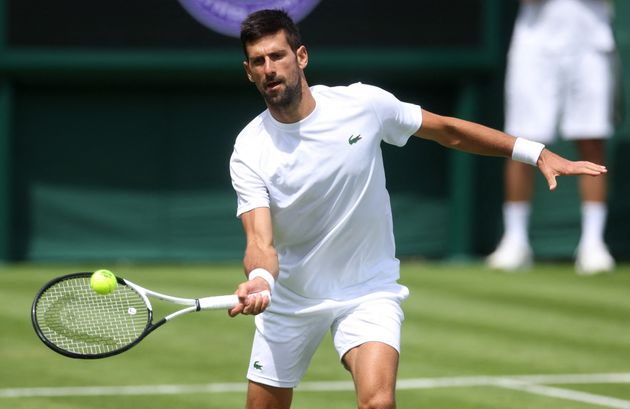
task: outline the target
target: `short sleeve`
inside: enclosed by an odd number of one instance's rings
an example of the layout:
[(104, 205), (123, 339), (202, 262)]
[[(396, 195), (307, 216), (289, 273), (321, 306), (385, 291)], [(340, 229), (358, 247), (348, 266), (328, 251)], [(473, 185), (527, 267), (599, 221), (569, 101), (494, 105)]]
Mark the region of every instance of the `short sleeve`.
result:
[(421, 127), (422, 121), (422, 111), (419, 105), (403, 102), (399, 100), (392, 94), (380, 88), (368, 85), (361, 84), (367, 94), (372, 106), (382, 125), (382, 140), (392, 145), (401, 146), (405, 145), (411, 135), (413, 135)]
[(242, 214), (255, 208), (270, 206), (269, 194), (266, 185), (260, 176), (241, 156), (235, 148), (230, 160), (230, 172), (233, 187), (237, 195), (237, 211), (236, 215), (238, 218)]

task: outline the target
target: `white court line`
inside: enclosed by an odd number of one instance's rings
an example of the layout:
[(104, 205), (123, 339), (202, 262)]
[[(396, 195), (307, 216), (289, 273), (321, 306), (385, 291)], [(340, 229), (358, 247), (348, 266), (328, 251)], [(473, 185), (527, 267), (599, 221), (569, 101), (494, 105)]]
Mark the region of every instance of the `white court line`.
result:
[(175, 384), (167, 385), (112, 386), (62, 387), (20, 388), (4, 389), (0, 389), (0, 398), (35, 397), (59, 397), (82, 396), (109, 396), (132, 395), (161, 395), (182, 394), (205, 393), (215, 393), (244, 392), (248, 389), (245, 383), (214, 383), (216, 384), (180, 385)]
[(630, 383), (630, 373), (606, 373), (602, 374), (567, 374), (545, 375), (528, 375), (512, 376), (508, 375), (496, 376), (481, 376), (438, 378), (399, 379), (397, 383), (397, 389), (427, 389), (451, 387), (497, 386), (502, 387), (502, 382), (506, 379), (518, 381), (522, 383), (537, 384), (569, 384)]
[(620, 409), (630, 409), (630, 401), (578, 391), (542, 385), (531, 384), (505, 379), (500, 386), (504, 388), (522, 391), (538, 395), (575, 401), (583, 403), (588, 403), (604, 407)]
[[(441, 388), (490, 386), (522, 391), (534, 394), (594, 404), (600, 406), (619, 409), (630, 409), (630, 401), (561, 388), (546, 386), (540, 384), (588, 384), (611, 383), (630, 383), (630, 373), (579, 374), (500, 376), (473, 376), (434, 378), (399, 379), (397, 385), (399, 390)], [(0, 389), (0, 398), (10, 398), (84, 396), (147, 395), (167, 395), (178, 394), (246, 392), (246, 383), (212, 383), (214, 384), (114, 386), (108, 387), (61, 387), (39, 388), (14, 388)], [(302, 382), (297, 390), (311, 392), (348, 391), (355, 390), (351, 381), (325, 381), (323, 382)]]

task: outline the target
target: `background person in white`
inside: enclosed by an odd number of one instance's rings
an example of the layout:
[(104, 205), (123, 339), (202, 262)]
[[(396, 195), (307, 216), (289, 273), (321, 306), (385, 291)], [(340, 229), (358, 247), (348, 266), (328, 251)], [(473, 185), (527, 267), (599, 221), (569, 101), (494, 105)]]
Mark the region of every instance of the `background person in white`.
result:
[[(342, 363), (352, 373), (359, 407), (395, 408), (395, 386), (399, 355), (400, 325), (403, 317), (399, 302), (407, 296), (406, 288), (397, 284), (399, 265), (395, 258), (391, 214), (380, 149), (380, 141), (403, 146), (411, 135), (435, 141), (445, 146), (479, 154), (512, 157), (537, 165), (553, 190), (558, 175), (587, 174), (596, 176), (606, 172), (604, 167), (588, 162), (571, 162), (535, 144), (474, 123), (432, 114), (416, 105), (404, 103), (379, 88), (359, 84), (343, 87), (308, 86), (304, 73), (309, 57), (292, 20), (283, 11), (263, 10), (252, 14), (243, 22), (241, 36), (246, 57), (244, 65), (248, 79), (256, 85), (268, 108), (245, 127), (237, 138), (230, 165), (233, 182), (238, 198), (238, 211), (246, 236), (244, 267), (248, 280), (241, 283), (236, 292), (242, 302), (229, 311), (230, 315), (256, 314), (256, 328), (248, 376), (247, 408), (289, 408), (293, 390), (306, 370), (311, 357), (325, 333), (330, 330)], [(273, 303), (259, 293), (264, 290), (272, 291)]]
[[(564, 138), (575, 141), (579, 155), (583, 160), (605, 163), (605, 140), (613, 133), (612, 114), (614, 79), (614, 54), (615, 46), (611, 26), (611, 4), (604, 0), (522, 0), (515, 25), (509, 53), (506, 80), (506, 133), (549, 144), (559, 131)], [(512, 161), (507, 161), (505, 171), (504, 234), (497, 248), (487, 259), (489, 266), (508, 271), (519, 270), (530, 266), (533, 258), (528, 235), (528, 227), (534, 175), (531, 167)], [(576, 271), (582, 274), (593, 274), (610, 271), (614, 268), (614, 261), (603, 240), (607, 213), (607, 177), (594, 178), (582, 177), (579, 182), (582, 205), (582, 229), (576, 253)]]

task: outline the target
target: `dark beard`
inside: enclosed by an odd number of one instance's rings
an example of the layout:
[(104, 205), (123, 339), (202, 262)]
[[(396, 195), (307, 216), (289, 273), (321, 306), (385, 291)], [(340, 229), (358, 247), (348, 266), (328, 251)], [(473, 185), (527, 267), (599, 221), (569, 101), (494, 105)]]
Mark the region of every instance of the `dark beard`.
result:
[(266, 102), (269, 107), (278, 108), (284, 109), (297, 104), (301, 100), (302, 96), (302, 80), (300, 76), (298, 76), (298, 79), (294, 85), (287, 85), (285, 90), (283, 93), (273, 96), (268, 95), (263, 93), (263, 96)]

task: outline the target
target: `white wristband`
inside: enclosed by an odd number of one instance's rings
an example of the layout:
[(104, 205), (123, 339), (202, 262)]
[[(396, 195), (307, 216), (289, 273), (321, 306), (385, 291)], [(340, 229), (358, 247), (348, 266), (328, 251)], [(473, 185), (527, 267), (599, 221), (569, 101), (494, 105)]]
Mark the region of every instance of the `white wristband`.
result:
[(268, 284), (270, 288), (270, 290), (272, 293), (274, 288), (275, 282), (275, 280), (272, 274), (268, 271), (262, 268), (257, 268), (249, 272), (248, 277), (249, 280), (253, 280), (254, 278), (259, 277), (263, 278)]
[(540, 143), (521, 138), (517, 138), (514, 144), (512, 154), (512, 158), (513, 160), (529, 164), (537, 167), (537, 162), (540, 155), (545, 146), (545, 145)]

